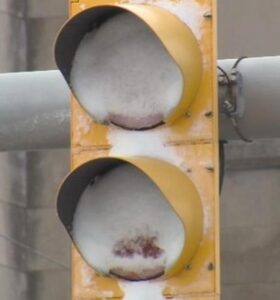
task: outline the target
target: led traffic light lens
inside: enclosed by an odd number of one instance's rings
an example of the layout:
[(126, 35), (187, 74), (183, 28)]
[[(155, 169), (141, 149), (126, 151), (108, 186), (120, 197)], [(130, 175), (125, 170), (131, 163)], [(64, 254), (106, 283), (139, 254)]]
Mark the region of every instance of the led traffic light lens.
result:
[(100, 272), (107, 274), (113, 274), (119, 277), (130, 280), (146, 280), (163, 275), (166, 269), (173, 265), (180, 255), (184, 246), (185, 238), (184, 226), (160, 191), (146, 175), (133, 166), (126, 164), (117, 167), (100, 177), (85, 189), (81, 197), (74, 216), (73, 225), (73, 238), (78, 248), (90, 265)]
[(96, 120), (100, 122), (111, 122), (125, 128), (136, 129), (149, 128), (161, 123), (174, 109), (178, 104), (181, 98), (183, 90), (183, 77), (179, 68), (152, 30), (140, 19), (133, 14), (127, 12), (118, 14), (107, 20), (98, 27), (84, 36), (75, 54), (71, 71), (71, 77), (70, 82), (74, 93), (87, 112)]

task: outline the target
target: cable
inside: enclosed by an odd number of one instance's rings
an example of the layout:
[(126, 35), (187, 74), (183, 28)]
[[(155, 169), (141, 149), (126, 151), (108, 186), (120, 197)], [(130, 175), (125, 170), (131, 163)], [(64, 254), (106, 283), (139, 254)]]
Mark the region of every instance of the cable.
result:
[(248, 143), (252, 143), (253, 141), (245, 137), (239, 127), (237, 121), (233, 116), (229, 116), (229, 117), (234, 128), (236, 132), (242, 140)]
[(42, 258), (46, 259), (46, 260), (55, 264), (63, 268), (64, 269), (69, 270), (71, 269), (67, 266), (58, 261), (55, 260), (45, 255), (39, 251), (30, 247), (29, 246), (22, 243), (12, 238), (6, 236), (0, 233), (0, 237), (7, 241), (16, 245), (17, 246), (27, 250), (28, 251)]
[(232, 82), (229, 76), (223, 68), (219, 66), (217, 66), (218, 70), (223, 74), (226, 79), (227, 83), (227, 87), (228, 87), (227, 93), (228, 93), (231, 99), (233, 96), (232, 86)]
[(243, 60), (249, 57), (245, 56), (242, 56), (238, 58), (234, 64), (232, 68), (232, 69), (236, 69), (239, 63)]
[(220, 70), (223, 74), (227, 80), (228, 84), (231, 85), (231, 81), (227, 73), (219, 66), (217, 66), (218, 70)]

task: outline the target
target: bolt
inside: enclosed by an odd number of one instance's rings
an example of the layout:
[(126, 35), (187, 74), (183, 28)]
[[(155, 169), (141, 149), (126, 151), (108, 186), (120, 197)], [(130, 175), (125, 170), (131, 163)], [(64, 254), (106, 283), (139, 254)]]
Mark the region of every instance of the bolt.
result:
[(213, 271), (214, 269), (214, 264), (211, 262), (210, 262), (207, 267), (208, 271)]
[(187, 118), (190, 118), (191, 116), (191, 112), (189, 111), (188, 110), (185, 114), (186, 119)]
[(206, 18), (212, 18), (212, 14), (209, 10), (208, 12), (205, 12), (203, 16)]
[(208, 111), (205, 113), (205, 117), (210, 118), (212, 118), (213, 114), (213, 112), (212, 111)]
[(191, 264), (187, 264), (189, 265), (186, 265), (185, 269), (188, 271), (191, 270), (192, 267)]
[(205, 168), (210, 172), (214, 172), (214, 167), (212, 166), (206, 166)]

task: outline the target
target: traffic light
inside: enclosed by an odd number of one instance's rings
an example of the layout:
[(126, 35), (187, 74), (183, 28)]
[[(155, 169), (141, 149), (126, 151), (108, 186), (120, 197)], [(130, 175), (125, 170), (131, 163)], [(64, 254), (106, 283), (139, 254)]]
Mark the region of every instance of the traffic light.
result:
[(71, 1), (69, 19), (59, 33), (55, 47), (55, 57), (57, 65), (72, 91), (71, 106), (71, 147), (72, 171), (62, 184), (58, 194), (57, 206), (59, 217), (73, 241), (73, 299), (118, 298), (129, 294), (126, 284), (138, 281), (161, 287), (158, 294), (168, 298), (179, 296), (185, 299), (219, 299), (219, 291), (218, 168), (218, 148), (216, 79), (215, 4), (212, 0), (150, 1), (141, 4), (137, 1), (87, 1)]

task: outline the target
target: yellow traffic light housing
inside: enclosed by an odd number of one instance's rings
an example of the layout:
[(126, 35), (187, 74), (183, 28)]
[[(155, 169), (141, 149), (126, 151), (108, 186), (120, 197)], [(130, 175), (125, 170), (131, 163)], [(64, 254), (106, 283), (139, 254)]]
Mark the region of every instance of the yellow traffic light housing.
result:
[[(88, 0), (70, 1), (70, 19), (60, 31), (55, 48), (55, 56), (57, 64), (74, 95), (71, 101), (72, 118), (71, 143), (72, 171), (63, 183), (58, 194), (58, 214), (75, 245), (73, 249), (73, 299), (108, 299), (126, 297), (126, 291), (123, 280), (152, 280), (150, 284), (160, 284), (160, 294), (167, 298), (179, 297), (183, 299), (199, 299), (218, 300), (220, 295), (219, 228), (219, 202), (218, 120), (216, 82), (216, 6), (214, 0), (148, 1), (141, 2), (134, 0), (126, 1)], [(156, 269), (142, 268), (142, 274), (136, 267), (131, 271), (131, 266), (109, 270), (100, 268), (95, 257), (90, 258), (86, 250), (94, 251), (96, 245), (102, 245), (102, 239), (94, 237), (90, 247), (85, 247), (77, 237), (77, 232), (73, 227), (78, 225), (78, 215), (83, 224), (83, 212), (88, 219), (92, 211), (84, 209), (82, 214), (82, 207), (87, 207), (84, 200), (88, 190), (99, 189), (103, 183), (103, 193), (111, 189), (110, 174), (117, 174), (122, 166), (129, 166), (139, 173), (139, 186), (143, 176), (161, 197), (177, 221), (183, 228), (182, 246), (177, 248), (178, 255), (171, 261), (166, 260), (163, 268)], [(139, 93), (130, 94), (131, 102), (120, 96), (127, 91), (123, 87), (121, 93), (114, 97), (115, 104), (102, 97), (108, 91), (109, 97), (116, 94), (110, 89), (113, 84), (123, 84), (123, 72), (127, 70), (126, 66), (110, 72), (111, 62), (110, 57), (115, 45), (110, 45), (109, 55), (99, 56), (109, 47), (104, 44), (101, 52), (92, 51), (92, 55), (99, 65), (95, 70), (89, 62), (90, 73), (77, 72), (74, 82), (72, 77), (82, 55), (77, 56), (85, 41), (92, 33), (93, 39), (112, 19), (125, 14), (127, 15), (149, 34), (158, 46), (150, 51), (163, 51), (165, 56), (173, 65), (173, 69), (178, 71), (179, 77), (163, 76), (156, 88), (153, 97), (158, 97), (153, 105), (156, 109), (169, 100), (170, 86), (166, 84), (170, 78), (178, 82), (182, 79), (182, 85), (177, 84), (177, 100), (164, 111), (159, 109), (156, 118), (145, 118), (145, 109), (139, 119), (134, 119), (130, 106), (134, 99), (136, 111), (141, 108), (142, 102), (146, 105), (144, 94), (145, 84), (150, 83), (144, 78), (151, 73), (161, 78), (161, 68), (155, 69), (153, 64), (143, 64), (145, 73), (142, 81), (135, 82), (129, 81), (130, 91)], [(132, 215), (127, 214), (125, 209), (118, 211), (116, 202), (111, 210), (106, 203), (114, 200), (93, 193), (91, 198), (95, 214), (105, 217), (97, 223), (87, 223), (83, 230), (90, 234), (90, 228), (100, 226), (100, 230), (95, 230), (107, 237), (105, 245), (111, 239), (110, 230), (103, 230), (112, 220), (112, 228), (119, 227), (116, 217), (133, 219)], [(164, 247), (160, 239), (150, 236), (154, 249), (148, 248), (149, 253), (163, 253)], [(145, 241), (133, 238), (128, 240), (129, 245), (121, 243), (127, 253), (131, 253), (131, 242), (139, 248), (148, 246)], [(120, 184), (125, 187), (117, 198), (129, 196), (131, 181), (128, 175), (122, 183), (120, 175)], [(104, 78), (108, 78), (106, 91), (101, 90), (98, 101), (94, 98)], [(101, 118), (96, 112), (100, 103), (110, 112)], [(153, 224), (152, 219), (157, 217), (157, 212), (151, 201), (149, 225)], [(133, 58), (128, 65), (130, 70), (137, 73), (142, 64), (134, 64)], [(166, 226), (165, 221), (170, 220), (167, 214), (159, 220), (158, 226)], [(150, 53), (140, 44), (139, 51), (144, 58)], [(83, 87), (89, 87), (88, 98), (84, 101), (83, 92)], [(95, 83), (93, 90), (89, 84), (83, 85), (84, 78)], [(131, 26), (126, 30), (124, 25), (121, 32), (130, 41), (126, 34), (130, 32)], [(141, 197), (135, 198), (131, 196), (131, 204), (134, 198), (141, 202)], [(172, 234), (167, 235), (172, 246)], [(126, 51), (130, 47), (128, 42), (125, 47)], [(143, 249), (134, 256), (144, 253)], [(116, 39), (120, 37), (116, 29)], [(137, 40), (138, 35), (134, 34), (133, 38)], [(118, 67), (123, 66), (120, 59)], [(121, 112), (121, 117), (114, 117)]]

